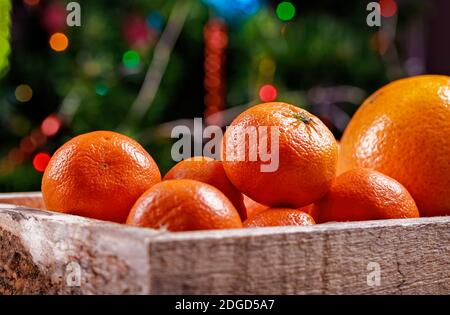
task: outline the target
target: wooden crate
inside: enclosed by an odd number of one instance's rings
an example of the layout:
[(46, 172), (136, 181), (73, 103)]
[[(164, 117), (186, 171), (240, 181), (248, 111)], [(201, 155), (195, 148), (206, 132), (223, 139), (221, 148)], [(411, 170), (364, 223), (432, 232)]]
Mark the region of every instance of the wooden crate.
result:
[(74, 216), (42, 211), (43, 203), (39, 193), (0, 194), (0, 294), (7, 294), (263, 294), (450, 294), (450, 217), (445, 217), (324, 224), (305, 227), (287, 227), (174, 233), (131, 227)]

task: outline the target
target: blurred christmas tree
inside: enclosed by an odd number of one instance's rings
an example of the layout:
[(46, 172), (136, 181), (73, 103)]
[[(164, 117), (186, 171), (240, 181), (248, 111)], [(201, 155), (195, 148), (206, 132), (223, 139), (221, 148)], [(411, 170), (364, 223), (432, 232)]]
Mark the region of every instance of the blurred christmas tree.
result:
[(10, 10), (10, 5), (9, 0), (0, 0), (0, 79), (4, 70), (7, 65), (9, 50), (9, 32)]
[[(298, 3), (256, 0), (223, 0), (81, 1), (81, 27), (68, 27), (66, 21), (68, 1), (56, 0), (13, 0), (10, 65), (9, 71), (0, 82), (0, 191), (39, 190), (41, 173), (49, 156), (61, 144), (75, 135), (99, 129), (118, 130), (135, 138), (147, 148), (164, 172), (174, 163), (170, 157), (171, 139), (165, 123), (176, 120), (220, 114), (222, 124), (227, 124), (237, 112), (247, 106), (261, 101), (280, 100), (307, 107), (322, 118), (338, 137), (350, 116), (366, 95), (392, 78), (404, 75), (394, 62), (387, 63), (385, 57), (395, 40), (390, 34), (366, 25), (366, 3), (362, 1), (322, 1)], [(0, 70), (5, 64), (5, 30), (8, 23), (8, 1), (0, 0)], [(396, 22), (395, 29), (407, 24), (407, 20)]]

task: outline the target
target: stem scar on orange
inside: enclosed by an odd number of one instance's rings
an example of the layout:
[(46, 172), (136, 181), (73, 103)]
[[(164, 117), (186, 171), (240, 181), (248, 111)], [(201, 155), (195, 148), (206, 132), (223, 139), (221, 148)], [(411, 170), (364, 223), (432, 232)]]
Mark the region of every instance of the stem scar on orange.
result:
[(213, 186), (198, 181), (187, 179), (174, 179), (163, 181), (155, 185), (147, 191), (137, 200), (130, 213), (126, 223), (129, 225), (159, 229), (166, 229), (170, 231), (187, 231), (200, 230), (219, 229), (242, 228), (242, 222), (237, 211), (233, 205), (223, 193)]
[(45, 171), (42, 181), (42, 192), (45, 205), (48, 210), (77, 215), (98, 219), (124, 223), (131, 208), (141, 194), (161, 180), (161, 175), (157, 166), (153, 159), (140, 144), (128, 137), (111, 131), (96, 131), (75, 137), (59, 148), (52, 157)]
[[(231, 182), (243, 193), (257, 202), (274, 207), (281, 207), (298, 208), (314, 202), (325, 194), (335, 177), (338, 157), (336, 140), (330, 130), (316, 117), (305, 110), (286, 103), (274, 102), (261, 104), (252, 107), (240, 114), (232, 123), (225, 133), (222, 154), (222, 158), (225, 171)], [(259, 131), (258, 127), (267, 127), (278, 130), (278, 145), (274, 149), (278, 150), (278, 168), (271, 172), (262, 172), (261, 167), (266, 163), (259, 155), (255, 161), (249, 154), (245, 154), (245, 158), (237, 159), (230, 159), (227, 152), (242, 152), (259, 151), (247, 136), (236, 137), (235, 134), (245, 134), (250, 127)], [(257, 134), (258, 146), (262, 142), (260, 133)], [(266, 141), (271, 148), (271, 139), (269, 135)]]

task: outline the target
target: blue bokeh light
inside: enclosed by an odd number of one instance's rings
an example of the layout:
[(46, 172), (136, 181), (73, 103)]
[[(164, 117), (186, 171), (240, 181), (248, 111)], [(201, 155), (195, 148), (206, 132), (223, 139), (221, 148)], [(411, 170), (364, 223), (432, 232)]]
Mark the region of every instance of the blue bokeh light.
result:
[(159, 32), (162, 28), (164, 23), (164, 20), (160, 13), (157, 11), (151, 11), (148, 15), (146, 20), (148, 25), (153, 28), (158, 30)]
[(220, 16), (224, 18), (229, 21), (241, 20), (246, 18), (257, 13), (261, 8), (263, 0), (203, 0), (203, 4), (204, 3), (209, 6)]

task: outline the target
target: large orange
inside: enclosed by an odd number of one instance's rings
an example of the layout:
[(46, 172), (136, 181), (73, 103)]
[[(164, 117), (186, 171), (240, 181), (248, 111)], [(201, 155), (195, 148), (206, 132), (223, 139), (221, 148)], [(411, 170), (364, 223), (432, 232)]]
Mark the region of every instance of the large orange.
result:
[(178, 163), (164, 176), (164, 180), (171, 179), (191, 179), (203, 182), (211, 185), (222, 191), (225, 195), (233, 204), (240, 214), (242, 220), (246, 220), (247, 216), (242, 193), (234, 187), (227, 177), (223, 168), (222, 162), (208, 157), (198, 156), (200, 157), (195, 157), (184, 160)]
[[(305, 110), (286, 103), (274, 102), (254, 106), (239, 115), (232, 123), (225, 133), (222, 154), (225, 172), (233, 184), (241, 191), (255, 201), (270, 206), (296, 208), (310, 204), (320, 198), (329, 188), (335, 176), (337, 163), (337, 145), (333, 135), (325, 125), (316, 117)], [(262, 158), (258, 154), (256, 159), (250, 154), (252, 150), (264, 152), (265, 145), (260, 144), (267, 142), (269, 150), (272, 145), (271, 137), (278, 130), (279, 136), (278, 145), (274, 146), (278, 153), (279, 165), (274, 171), (263, 171), (263, 165), (268, 165), (267, 157)], [(256, 138), (259, 145), (252, 144), (250, 136), (241, 136), (249, 133), (252, 128), (257, 131)], [(245, 153), (240, 160), (238, 155), (232, 156), (233, 152)]]
[(260, 212), (249, 218), (244, 222), (244, 227), (261, 227), (284, 226), (292, 226), (311, 225), (315, 224), (314, 219), (308, 214), (302, 211), (296, 209), (282, 208), (269, 208), (261, 212)]
[(357, 167), (373, 168), (397, 180), (406, 187), (415, 200), (422, 216), (450, 215), (450, 76), (426, 75), (403, 79), (391, 83), (377, 91), (366, 100), (355, 114), (345, 131), (341, 140), (339, 164), (339, 173)]
[(42, 188), (43, 198), (47, 209), (59, 212), (124, 223), (128, 214), (135, 201), (149, 188), (160, 181), (161, 177), (158, 167), (152, 158), (137, 142), (132, 139), (114, 132), (106, 131), (97, 131), (78, 136), (70, 140), (57, 150), (51, 159), (47, 167), (42, 180)]
[(170, 231), (184, 231), (217, 229), (238, 228), (242, 228), (242, 222), (237, 211), (232, 204), (223, 193), (213, 186), (198, 181), (187, 179), (176, 179), (172, 180), (166, 180), (155, 185), (143, 194), (137, 201), (133, 207), (129, 215), (126, 223), (130, 225), (144, 227), (159, 229), (166, 229)]
[(399, 183), (395, 180), (383, 174), (371, 169), (356, 168), (339, 175), (335, 180), (331, 188), (321, 200), (314, 204), (314, 208), (313, 212), (318, 223), (333, 221), (356, 221), (386, 219), (415, 218), (420, 216), (416, 205), (413, 199), (407, 190)]

